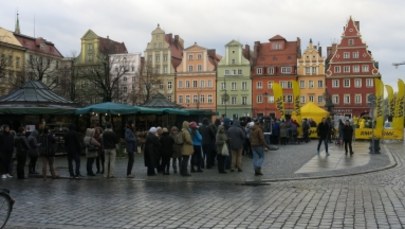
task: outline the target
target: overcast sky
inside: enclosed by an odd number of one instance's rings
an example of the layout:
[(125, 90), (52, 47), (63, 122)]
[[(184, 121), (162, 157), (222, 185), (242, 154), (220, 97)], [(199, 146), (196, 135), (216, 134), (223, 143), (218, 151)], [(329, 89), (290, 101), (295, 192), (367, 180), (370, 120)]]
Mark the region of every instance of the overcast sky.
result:
[(375, 60), (379, 62), (383, 82), (392, 86), (396, 92), (398, 78), (405, 79), (405, 65), (395, 68), (392, 63), (405, 62), (405, 0), (264, 0), (14, 0), (10, 1), (2, 0), (0, 8), (0, 27), (10, 30), (14, 30), (17, 10), (19, 13), (21, 33), (30, 36), (42, 37), (54, 43), (64, 56), (71, 56), (80, 52), (80, 39), (88, 29), (92, 29), (97, 35), (104, 37), (108, 36), (115, 41), (125, 42), (127, 48), (130, 53), (143, 53), (147, 44), (151, 39), (151, 33), (158, 24), (167, 33), (178, 35), (184, 39), (186, 48), (196, 42), (205, 48), (216, 49), (221, 56), (224, 52), (224, 45), (233, 39), (252, 46), (255, 41), (266, 42), (275, 35), (281, 35), (289, 41), (301, 38), (302, 51), (306, 50), (310, 37), (316, 45), (319, 41), (325, 56), (327, 46), (340, 41), (343, 29), (351, 15), (354, 20), (360, 21), (360, 32)]

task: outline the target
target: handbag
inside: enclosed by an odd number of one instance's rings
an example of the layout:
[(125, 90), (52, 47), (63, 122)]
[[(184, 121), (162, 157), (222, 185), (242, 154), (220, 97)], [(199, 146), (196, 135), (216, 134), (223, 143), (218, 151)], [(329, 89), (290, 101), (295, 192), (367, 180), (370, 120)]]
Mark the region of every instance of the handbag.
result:
[(224, 143), (221, 151), (221, 155), (224, 156), (229, 156), (229, 151), (228, 147), (226, 143)]

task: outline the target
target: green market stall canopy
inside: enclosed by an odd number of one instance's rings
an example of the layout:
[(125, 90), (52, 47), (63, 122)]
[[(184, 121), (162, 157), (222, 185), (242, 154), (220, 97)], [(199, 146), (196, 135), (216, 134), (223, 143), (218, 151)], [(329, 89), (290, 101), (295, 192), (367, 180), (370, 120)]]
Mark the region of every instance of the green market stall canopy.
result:
[(52, 90), (40, 81), (28, 81), (19, 89), (11, 92), (11, 93), (0, 98), (0, 115), (14, 114), (17, 115), (38, 115), (53, 114), (60, 115), (73, 114), (77, 108), (77, 104), (62, 97), (53, 92)]

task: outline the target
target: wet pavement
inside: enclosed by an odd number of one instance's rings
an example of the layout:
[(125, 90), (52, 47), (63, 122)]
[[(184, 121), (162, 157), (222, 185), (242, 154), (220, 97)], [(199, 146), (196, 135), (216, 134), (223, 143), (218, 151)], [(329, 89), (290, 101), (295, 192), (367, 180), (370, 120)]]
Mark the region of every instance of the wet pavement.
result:
[[(354, 142), (355, 154), (351, 157), (344, 156), (344, 149), (336, 145), (330, 145), (328, 158), (323, 150), (318, 157), (316, 153), (316, 141), (305, 144), (281, 146), (279, 150), (266, 152), (262, 177), (254, 177), (251, 159), (245, 156), (243, 160), (243, 172), (229, 172), (225, 174), (219, 174), (216, 169), (205, 169), (203, 173), (193, 173), (191, 177), (182, 177), (176, 174), (147, 177), (141, 154), (136, 155), (135, 178), (126, 178), (126, 158), (117, 159), (115, 178), (107, 179), (100, 176), (75, 179), (68, 179), (66, 158), (60, 156), (57, 160), (57, 169), (62, 179), (51, 179), (33, 178), (22, 180), (12, 179), (1, 180), (1, 186), (10, 189), (16, 203), (7, 228), (70, 228), (74, 229), (95, 228), (345, 228), (405, 228), (405, 193), (404, 146), (402, 142), (382, 144), (381, 154), (369, 154), (369, 142)], [(82, 160), (81, 172), (85, 175), (85, 160)]]

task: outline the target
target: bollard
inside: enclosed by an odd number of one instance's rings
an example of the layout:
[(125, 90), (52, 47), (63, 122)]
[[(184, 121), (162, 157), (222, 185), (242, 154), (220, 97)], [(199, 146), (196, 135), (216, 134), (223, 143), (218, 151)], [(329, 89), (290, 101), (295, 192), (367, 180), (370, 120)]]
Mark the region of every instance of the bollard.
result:
[(372, 138), (370, 141), (370, 146), (369, 148), (370, 152), (368, 153), (373, 154), (380, 154), (380, 139)]

